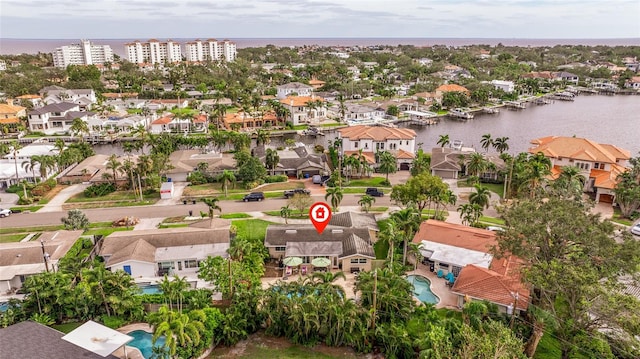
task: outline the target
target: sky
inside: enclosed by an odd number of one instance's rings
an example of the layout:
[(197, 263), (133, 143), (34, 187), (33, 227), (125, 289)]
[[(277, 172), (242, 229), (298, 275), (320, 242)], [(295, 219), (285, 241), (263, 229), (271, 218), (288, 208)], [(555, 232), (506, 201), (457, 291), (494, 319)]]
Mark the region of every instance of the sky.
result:
[(581, 39), (640, 38), (640, 0), (385, 0), (147, 0), (53, 0), (0, 0), (0, 38), (47, 39), (80, 39), (185, 38), (352, 38), (356, 37), (373, 38), (513, 38), (536, 39)]

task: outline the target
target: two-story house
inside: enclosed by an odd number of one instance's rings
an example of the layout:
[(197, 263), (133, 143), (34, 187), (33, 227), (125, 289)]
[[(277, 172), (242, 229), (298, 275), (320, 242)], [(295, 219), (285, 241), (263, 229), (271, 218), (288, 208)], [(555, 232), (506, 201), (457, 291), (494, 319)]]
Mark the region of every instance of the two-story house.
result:
[(310, 96), (288, 96), (280, 100), (280, 102), (289, 112), (289, 120), (295, 125), (293, 126), (305, 123), (316, 123), (327, 117), (327, 108), (326, 103), (323, 98), (312, 95)]
[(311, 96), (314, 88), (311, 86), (298, 82), (293, 82), (277, 86), (277, 99), (283, 99), (289, 96), (307, 96), (305, 97)]
[(79, 118), (88, 123), (89, 117), (94, 116), (94, 113), (90, 112), (81, 111), (78, 104), (66, 102), (50, 104), (33, 110), (28, 112), (28, 121), (30, 130), (35, 131), (42, 132), (48, 135), (67, 132), (70, 130), (72, 123), (75, 118)]
[(4, 135), (4, 131), (7, 131), (7, 133), (13, 133), (17, 132), (20, 124), (20, 117), (25, 116), (26, 112), (26, 108), (21, 106), (13, 105), (10, 100), (8, 104), (0, 104), (0, 130)]
[(172, 133), (170, 132), (178, 133), (199, 132), (203, 132), (207, 129), (208, 123), (208, 118), (206, 114), (197, 114), (190, 118), (180, 118), (172, 114), (168, 114), (151, 122), (151, 133), (158, 134), (165, 132)]
[(42, 96), (44, 104), (50, 104), (66, 102), (77, 104), (80, 109), (88, 109), (93, 104), (97, 102), (97, 98), (93, 89), (67, 89), (56, 85), (45, 87), (38, 92)]
[(580, 169), (580, 173), (588, 180), (584, 185), (584, 191), (595, 195), (595, 201), (613, 203), (615, 199), (614, 189), (617, 183), (617, 177), (626, 170), (627, 160), (631, 158), (630, 151), (608, 144), (600, 144), (585, 138), (550, 136), (537, 139), (530, 141), (535, 145), (528, 150), (531, 154), (541, 153), (550, 159), (552, 164), (552, 175), (555, 179), (561, 173), (564, 166), (574, 166)]
[(555, 74), (555, 80), (558, 81), (562, 81), (576, 85), (578, 85), (579, 80), (579, 76), (565, 71), (563, 71)]
[(405, 128), (391, 128), (379, 126), (351, 126), (339, 130), (339, 137), (342, 141), (341, 151), (343, 156), (348, 156), (354, 154), (359, 155), (361, 150), (363, 155), (371, 165), (376, 166), (376, 153), (384, 151), (388, 151), (396, 157), (398, 168), (402, 170), (408, 170), (412, 161), (415, 156), (415, 143), (416, 135), (415, 131)]
[(369, 121), (373, 121), (384, 118), (385, 114), (385, 110), (380, 107), (373, 107), (364, 105), (356, 104), (346, 104), (345, 118), (343, 120), (352, 124), (362, 123)]

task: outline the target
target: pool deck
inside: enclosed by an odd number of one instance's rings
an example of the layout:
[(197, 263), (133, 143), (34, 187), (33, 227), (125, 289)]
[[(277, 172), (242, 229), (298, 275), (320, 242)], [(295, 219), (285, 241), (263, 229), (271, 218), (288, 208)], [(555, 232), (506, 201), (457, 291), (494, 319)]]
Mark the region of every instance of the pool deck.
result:
[(416, 270), (407, 272), (406, 275), (420, 275), (427, 278), (431, 283), (431, 291), (441, 299), (435, 306), (437, 308), (443, 308), (455, 310), (460, 310), (457, 305), (457, 296), (451, 292), (450, 288), (446, 286), (447, 280), (437, 277), (436, 273), (430, 272), (426, 266), (419, 264)]
[[(120, 348), (111, 354), (122, 359), (128, 358), (129, 359), (144, 359), (143, 355), (136, 347), (126, 346), (126, 356), (124, 349)], [(133, 323), (122, 327), (117, 329), (118, 332), (125, 334), (137, 330), (143, 330), (147, 332), (152, 333), (153, 331), (150, 325), (146, 323)]]

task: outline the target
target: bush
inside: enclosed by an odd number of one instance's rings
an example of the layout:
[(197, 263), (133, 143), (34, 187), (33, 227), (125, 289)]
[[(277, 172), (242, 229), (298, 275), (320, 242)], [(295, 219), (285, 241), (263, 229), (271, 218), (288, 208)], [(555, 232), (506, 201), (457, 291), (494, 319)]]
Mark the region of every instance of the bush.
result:
[(198, 171), (194, 171), (188, 175), (187, 180), (189, 182), (193, 185), (197, 185), (201, 184), (210, 183), (214, 182), (214, 178), (202, 172)]
[(56, 179), (51, 179), (44, 182), (42, 182), (36, 185), (31, 191), (32, 196), (39, 196), (39, 197), (43, 196), (54, 188), (57, 184), (55, 180)]
[(286, 175), (275, 175), (271, 176), (267, 176), (265, 180), (265, 183), (270, 183), (287, 182), (288, 178)]
[(119, 328), (124, 324), (126, 323), (126, 320), (118, 316), (112, 316), (102, 315), (101, 318), (102, 323), (106, 326), (114, 330)]
[(324, 153), (325, 149), (324, 146), (318, 144), (314, 146), (314, 151), (317, 153)]
[(19, 205), (28, 205), (33, 203), (33, 199), (31, 198), (26, 198), (20, 197), (17, 203)]
[(84, 190), (85, 197), (92, 198), (104, 196), (116, 191), (116, 186), (112, 183), (104, 183), (100, 184), (95, 184), (88, 187)]

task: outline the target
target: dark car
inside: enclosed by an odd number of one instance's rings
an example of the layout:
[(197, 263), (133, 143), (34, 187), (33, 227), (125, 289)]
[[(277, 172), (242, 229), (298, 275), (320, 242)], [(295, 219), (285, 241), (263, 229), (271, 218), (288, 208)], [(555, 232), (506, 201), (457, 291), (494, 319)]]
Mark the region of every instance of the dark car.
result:
[(253, 201), (261, 201), (265, 199), (263, 192), (253, 192), (244, 196), (243, 200), (244, 202)]
[(284, 191), (284, 197), (289, 198), (293, 197), (296, 194), (310, 195), (310, 191), (306, 189), (298, 188), (299, 189), (288, 190)]
[(384, 193), (380, 190), (377, 188), (367, 188), (366, 190), (366, 194), (370, 196), (376, 197), (380, 197), (384, 196)]

